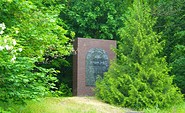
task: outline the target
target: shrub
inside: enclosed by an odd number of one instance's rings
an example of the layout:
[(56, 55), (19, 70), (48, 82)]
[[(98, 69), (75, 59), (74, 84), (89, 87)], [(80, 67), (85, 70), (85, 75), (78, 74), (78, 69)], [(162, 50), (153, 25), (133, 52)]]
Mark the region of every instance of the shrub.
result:
[(131, 7), (126, 15), (125, 27), (119, 30), (121, 40), (118, 47), (117, 52), (118, 58), (110, 67), (108, 72), (104, 74), (104, 79), (97, 81), (96, 86), (96, 95), (100, 98), (109, 103), (114, 104), (125, 107), (129, 107), (137, 109), (157, 107), (160, 108), (168, 107), (172, 105), (177, 103), (182, 102), (182, 95), (177, 87), (172, 84), (174, 78), (168, 74), (169, 70), (166, 62), (164, 57), (160, 57), (159, 54), (162, 50), (163, 42), (159, 41), (162, 40), (159, 34), (157, 34), (153, 31), (153, 27), (156, 19), (151, 16), (150, 12), (151, 12), (150, 8), (145, 0), (135, 0), (132, 7)]
[(0, 63), (0, 92), (0, 105), (3, 104), (4, 108), (8, 109), (9, 104), (21, 104), (25, 103), (26, 100), (31, 99), (35, 99), (35, 98), (43, 96), (47, 94), (50, 88), (54, 88), (55, 86), (54, 82), (57, 80), (55, 76), (55, 70), (51, 69), (46, 69), (39, 67), (38, 68), (35, 64), (38, 60), (35, 58), (24, 57), (19, 55), (22, 50), (17, 43), (15, 39), (14, 39), (8, 35), (0, 35)]
[(54, 92), (54, 95), (58, 96), (67, 97), (72, 96), (72, 89), (67, 86), (69, 85), (62, 83), (61, 84), (58, 90)]

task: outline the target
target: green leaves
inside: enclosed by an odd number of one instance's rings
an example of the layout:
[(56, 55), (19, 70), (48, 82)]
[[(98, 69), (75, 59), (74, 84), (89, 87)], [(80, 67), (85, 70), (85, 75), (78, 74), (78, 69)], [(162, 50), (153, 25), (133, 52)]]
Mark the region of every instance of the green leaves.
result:
[(185, 77), (185, 73), (184, 75), (185, 71), (184, 72), (185, 64), (185, 46), (183, 45), (176, 45), (174, 49), (174, 51), (171, 55), (171, 60), (174, 61), (170, 63), (170, 67), (171, 65), (172, 67), (171, 73), (175, 75), (174, 77), (174, 81), (181, 90), (183, 94), (184, 92), (185, 94), (185, 82), (184, 84)]
[(43, 68), (37, 68), (34, 64), (34, 60), (31, 59), (26, 57), (18, 57), (15, 63), (7, 62), (3, 65), (7, 67), (5, 71), (0, 73), (2, 75), (3, 73), (3, 83), (0, 84), (1, 87), (0, 91), (5, 93), (2, 93), (1, 96), (1, 101), (8, 101), (16, 103), (19, 102), (17, 103), (23, 102), (24, 103), (26, 99), (30, 99), (42, 96), (46, 94), (49, 88), (53, 87), (52, 83), (56, 81), (56, 78), (51, 76), (52, 75), (45, 76), (52, 70), (41, 69)]
[(125, 1), (123, 4), (122, 0), (116, 0), (118, 1), (110, 0), (102, 0), (86, 1), (76, 0), (74, 1), (67, 1), (63, 2), (65, 5), (64, 9), (61, 10), (61, 16), (60, 16), (64, 21), (66, 24), (66, 28), (70, 30), (75, 32), (77, 37), (82, 37), (87, 38), (92, 37), (90, 38), (107, 39), (117, 39), (117, 35), (116, 32), (119, 27), (123, 27), (122, 19), (122, 15), (125, 10), (130, 4), (124, 5), (124, 3), (128, 3)]
[(163, 37), (165, 37), (166, 41), (165, 48), (164, 46), (163, 54), (167, 57), (167, 61), (172, 69), (170, 73), (171, 75), (175, 75), (174, 78), (175, 79), (174, 82), (179, 87), (180, 87), (182, 92), (185, 93), (184, 88), (184, 81), (185, 75), (182, 68), (184, 67), (183, 64), (185, 64), (184, 60), (184, 53), (183, 46), (185, 46), (185, 42), (184, 38), (185, 34), (185, 28), (184, 30), (185, 20), (184, 16), (185, 12), (184, 7), (185, 2), (184, 0), (168, 1), (159, 0), (158, 4), (155, 5), (156, 9), (155, 15), (158, 17), (157, 25), (156, 23), (155, 28), (158, 31), (162, 31), (163, 33)]
[(97, 81), (97, 90), (96, 92), (98, 97), (109, 103), (119, 105), (125, 107), (130, 107), (135, 109), (139, 109), (156, 107), (163, 108), (168, 107), (176, 103), (182, 102), (182, 96), (177, 87), (172, 84), (173, 79), (168, 73), (169, 71), (165, 57), (160, 57), (158, 53), (162, 52), (163, 42), (160, 35), (154, 32), (153, 29), (156, 19), (151, 16), (151, 10), (148, 4), (145, 0), (135, 0), (132, 7), (131, 7), (126, 15), (125, 14), (126, 19), (124, 23), (126, 26), (119, 30), (120, 37), (121, 41), (119, 43), (118, 48), (116, 53), (118, 54), (118, 58), (112, 65), (109, 70), (105, 75), (103, 80)]
[(9, 34), (12, 35), (11, 29), (17, 28), (19, 33), (13, 38), (16, 38), (20, 45), (24, 46), (24, 50), (22, 53), (23, 56), (34, 57), (43, 57), (45, 53), (45, 52), (49, 50), (49, 53), (53, 54), (54, 52), (56, 55), (56, 51), (59, 56), (68, 55), (72, 49), (72, 47), (69, 43), (69, 38), (65, 36), (65, 35), (67, 31), (60, 26), (58, 24), (59, 17), (58, 19), (59, 12), (58, 7), (54, 8), (52, 6), (48, 7), (40, 1), (40, 3), (38, 2), (26, 1), (15, 1), (11, 2), (5, 2), (3, 3), (10, 7), (2, 7), (3, 9), (7, 9), (8, 11), (7, 12), (2, 10), (0, 13), (1, 13), (2, 17), (0, 20), (5, 22), (9, 28)]
[[(56, 70), (49, 67), (48, 69), (40, 67), (40, 65), (45, 63), (48, 64), (52, 62), (52, 59), (56, 59), (65, 60), (63, 57), (70, 54), (72, 50), (72, 46), (70, 43), (71, 40), (66, 36), (67, 31), (60, 25), (63, 25), (63, 22), (58, 16), (60, 12), (61, 5), (58, 4), (59, 1), (55, 1), (41, 0), (37, 1), (33, 0), (24, 1), (26, 0), (0, 0), (0, 13), (1, 17), (0, 19), (0, 23), (5, 22), (6, 30), (4, 24), (0, 24), (0, 88), (0, 103), (5, 102), (5, 108), (7, 108), (10, 103), (18, 103), (20, 104), (25, 103), (26, 100), (44, 96), (48, 94), (50, 89), (56, 89), (55, 83), (57, 82), (56, 74), (57, 74)], [(74, 32), (72, 35), (74, 36)]]

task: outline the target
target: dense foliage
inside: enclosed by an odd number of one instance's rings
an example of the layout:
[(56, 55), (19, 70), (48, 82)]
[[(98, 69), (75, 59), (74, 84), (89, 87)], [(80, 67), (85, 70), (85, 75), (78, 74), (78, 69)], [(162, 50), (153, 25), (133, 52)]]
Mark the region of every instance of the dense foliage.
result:
[(109, 69), (109, 71), (105, 74), (104, 79), (98, 81), (96, 85), (96, 91), (97, 91), (96, 95), (105, 101), (109, 103), (118, 105), (126, 107), (129, 107), (137, 109), (157, 107), (160, 108), (168, 107), (173, 104), (175, 104), (182, 101), (182, 96), (177, 87), (173, 86), (173, 77), (168, 74), (169, 71), (165, 57), (160, 57), (159, 53), (162, 52), (163, 44), (163, 40), (160, 35), (153, 31), (153, 26), (155, 25), (156, 19), (151, 16), (151, 10), (148, 4), (145, 0), (135, 0), (132, 7), (128, 11), (125, 17), (124, 28), (120, 29), (119, 33), (121, 38), (119, 42), (119, 46), (117, 50), (118, 59), (113, 63)]
[(184, 69), (185, 63), (185, 57), (184, 53), (185, 47), (185, 23), (185, 15), (184, 17), (185, 11), (185, 5), (184, 7), (185, 1), (183, 0), (171, 0), (173, 1), (167, 0), (159, 0), (158, 4), (156, 6), (156, 12), (154, 13), (158, 18), (156, 26), (155, 24), (155, 29), (158, 31), (163, 32), (163, 36), (166, 40), (166, 44), (165, 45), (163, 54), (166, 56), (167, 56), (167, 61), (172, 68), (171, 73), (171, 75), (175, 75), (174, 80), (178, 87), (180, 87), (182, 92), (185, 93), (185, 73)]
[(14, 104), (16, 103), (21, 104), (25, 103), (25, 100), (29, 99), (33, 99), (47, 94), (50, 88), (53, 88), (54, 86), (53, 82), (56, 82), (56, 77), (52, 77), (55, 71), (52, 69), (46, 69), (39, 67), (38, 67), (34, 64), (36, 60), (37, 59), (26, 57), (19, 56), (22, 51), (22, 48), (19, 48), (15, 39), (14, 39), (8, 35), (2, 35), (6, 27), (5, 26), (3, 22), (2, 24), (0, 24), (1, 29), (0, 42), (0, 63), (1, 61), (0, 68), (0, 93), (1, 91), (0, 98), (0, 106), (2, 106), (7, 109), (9, 105)]
[[(5, 108), (11, 103), (24, 103), (26, 99), (31, 99), (46, 95), (52, 90), (56, 90), (56, 85), (59, 87), (55, 94), (62, 96), (71, 96), (72, 78), (72, 56), (69, 56), (72, 50), (72, 43), (74, 36), (87, 38), (110, 39), (114, 39), (119, 42), (117, 51), (118, 59), (111, 66), (109, 72), (105, 74), (105, 78), (101, 81), (97, 82), (97, 95), (106, 101), (115, 104), (137, 108), (157, 106), (164, 107), (177, 102), (182, 96), (176, 91), (179, 89), (172, 85), (172, 81), (180, 88), (182, 93), (185, 93), (185, 43), (185, 15), (185, 0), (155, 0), (151, 1), (145, 0), (135, 0), (134, 5), (132, 0), (0, 0), (0, 88), (0, 111)], [(140, 1), (148, 1), (148, 4), (144, 3), (140, 5)], [(56, 83), (57, 79), (61, 82)], [(173, 100), (176, 98), (176, 102)]]
[(64, 7), (61, 11), (61, 17), (65, 22), (67, 24), (66, 28), (70, 29), (70, 30), (75, 32), (77, 37), (91, 38), (106, 39), (117, 39), (117, 35), (116, 34), (118, 28), (123, 27), (122, 20), (123, 22), (122, 14), (127, 10), (125, 10), (131, 2), (131, 0), (105, 0), (71, 0), (69, 1), (67, 0), (63, 2), (65, 6)]
[(55, 69), (55, 66), (46, 67), (42, 65), (52, 65), (52, 62), (56, 62), (55, 59), (61, 59), (58, 61), (65, 61), (64, 56), (70, 54), (72, 47), (70, 43), (70, 39), (64, 35), (68, 32), (59, 25), (63, 22), (58, 17), (60, 11), (61, 5), (56, 3), (55, 1), (45, 0), (41, 0), (37, 1), (33, 0), (1, 0), (0, 3), (0, 60), (0, 88), (0, 105), (7, 109), (10, 103), (18, 103), (22, 104), (28, 99), (33, 99), (39, 97), (48, 95), (51, 91), (50, 90), (56, 89), (55, 83), (57, 80), (56, 75), (59, 71)]
[[(124, 15), (127, 11), (127, 7), (129, 7), (133, 2), (133, 0), (95, 0), (91, 1), (83, 0), (69, 0), (65, 1), (62, 1), (63, 7), (61, 11), (60, 16), (64, 21), (64, 27), (70, 31), (74, 31), (76, 33), (76, 37), (80, 37), (106, 39), (115, 39), (119, 41), (117, 30), (125, 25), (123, 23), (124, 19)], [(148, 1), (148, 5), (152, 8), (151, 12), (152, 16), (157, 17), (156, 23), (154, 26), (154, 30), (159, 33), (163, 32), (162, 36), (165, 41), (165, 45), (163, 51), (161, 54), (162, 56), (166, 56), (166, 59), (169, 66), (173, 68), (170, 72), (171, 75), (175, 75), (174, 79), (174, 83), (179, 86), (184, 94), (184, 81), (183, 83), (185, 77), (183, 67), (185, 63), (184, 62), (183, 48), (184, 48), (184, 20), (184, 8), (185, 0), (171, 0), (173, 1), (165, 0), (155, 0), (153, 1)]]
[[(41, 57), (41, 59), (44, 55), (53, 57), (57, 57), (57, 55), (68, 55), (71, 48), (70, 44), (68, 43), (69, 39), (64, 35), (67, 31), (65, 30), (60, 26), (58, 24), (61, 20), (57, 17), (59, 13), (59, 6), (51, 6), (46, 7), (42, 1), (37, 2), (33, 0), (33, 2), (31, 1), (14, 0), (12, 1), (2, 2), (1, 10), (0, 14), (1, 16), (0, 21), (5, 23), (8, 28), (11, 28), (7, 32), (14, 36), (14, 38), (18, 41), (21, 46), (22, 44), (24, 51), (21, 53), (25, 56), (32, 57)], [(11, 30), (14, 29), (14, 32)]]

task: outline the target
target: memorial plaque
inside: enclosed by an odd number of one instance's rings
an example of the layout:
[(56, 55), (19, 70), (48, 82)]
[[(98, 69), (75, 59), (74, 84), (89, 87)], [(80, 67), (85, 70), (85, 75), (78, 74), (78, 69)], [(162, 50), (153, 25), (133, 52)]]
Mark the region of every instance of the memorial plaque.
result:
[(102, 78), (104, 73), (104, 71), (105, 73), (108, 69), (110, 61), (114, 59), (116, 55), (115, 54), (112, 50), (111, 48), (116, 48), (116, 41), (112, 40), (91, 39), (86, 38), (76, 38), (74, 42), (73, 70), (73, 95), (76, 96), (94, 96), (95, 92), (94, 91), (95, 86), (95, 82), (99, 74)]
[(109, 59), (107, 54), (103, 49), (99, 48), (94, 48), (90, 49), (87, 53), (86, 58), (86, 85), (89, 86), (95, 86), (95, 82), (98, 76), (104, 77), (103, 76), (104, 72), (107, 72), (108, 71), (109, 63)]

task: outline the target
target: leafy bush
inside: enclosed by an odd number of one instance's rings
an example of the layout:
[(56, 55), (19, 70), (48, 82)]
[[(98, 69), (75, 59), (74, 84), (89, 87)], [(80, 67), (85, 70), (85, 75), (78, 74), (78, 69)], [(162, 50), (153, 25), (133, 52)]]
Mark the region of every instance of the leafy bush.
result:
[(11, 112), (6, 110), (6, 111), (2, 108), (0, 106), (0, 113), (11, 113)]
[(1, 87), (0, 92), (1, 90), (0, 98), (1, 96), (0, 101), (7, 102), (24, 103), (24, 101), (28, 99), (33, 99), (42, 96), (46, 95), (50, 88), (53, 88), (54, 86), (53, 82), (56, 81), (56, 77), (54, 77), (50, 74), (52, 74), (51, 70), (38, 67), (35, 66), (35, 61), (36, 60), (25, 57), (17, 57), (16, 61), (14, 63), (10, 62), (7, 62), (2, 65), (1, 66), (1, 73), (2, 81), (0, 85)]
[[(62, 24), (62, 20), (58, 16), (61, 8), (61, 4), (57, 4), (57, 1), (43, 0), (38, 1), (32, 0), (2, 0), (0, 3), (0, 16), (1, 14), (0, 22), (4, 22), (7, 28), (6, 31), (0, 30), (0, 34), (4, 35), (0, 41), (0, 62), (1, 60), (0, 69), (0, 85), (4, 88), (0, 89), (6, 93), (11, 93), (5, 98), (4, 92), (1, 96), (3, 100), (11, 101), (16, 99), (16, 100), (21, 102), (26, 99), (33, 98), (44, 95), (49, 89), (55, 88), (54, 84), (57, 78), (52, 76), (56, 74), (55, 66), (52, 62), (56, 59), (61, 59), (56, 63), (62, 65), (60, 61), (65, 61), (64, 56), (69, 55), (72, 49), (72, 45), (69, 43), (70, 39), (66, 35), (67, 31), (59, 24)], [(49, 68), (42, 66), (42, 64), (51, 65)], [(15, 85), (15, 87), (10, 87), (11, 84)], [(6, 44), (11, 43), (11, 46)], [(5, 34), (2, 33), (5, 32)]]
[(68, 97), (72, 96), (72, 88), (68, 88), (70, 87), (66, 84), (62, 83), (61, 84), (58, 90), (54, 92), (54, 95), (57, 96)]
[(22, 52), (22, 48), (20, 48), (18, 43), (11, 36), (3, 34), (4, 29), (6, 28), (4, 24), (0, 24), (1, 29), (0, 32), (2, 32), (2, 34), (0, 34), (0, 63), (1, 61), (0, 68), (0, 97), (0, 105), (1, 105), (5, 106), (1, 108), (7, 108), (4, 110), (8, 109), (8, 106), (12, 104), (21, 104), (25, 103), (26, 100), (44, 96), (47, 94), (50, 88), (55, 88), (55, 84), (54, 83), (57, 79), (52, 75), (55, 75), (55, 70), (51, 69), (45, 69), (40, 67), (36, 67), (35, 62), (39, 61), (35, 58), (32, 58), (20, 56), (20, 52)]
[(23, 56), (32, 57), (36, 57), (40, 58), (40, 62), (44, 60), (43, 56), (51, 57), (53, 58), (57, 57), (61, 57), (65, 55), (69, 55), (71, 51), (72, 47), (70, 43), (69, 44), (70, 39), (64, 35), (68, 32), (61, 26), (59, 24), (63, 22), (58, 17), (58, 16), (60, 12), (59, 9), (60, 9), (60, 5), (55, 6), (55, 8), (50, 4), (46, 4), (43, 0), (39, 1), (31, 0), (26, 1), (18, 0), (13, 0), (11, 1), (6, 1), (2, 2), (2, 7), (0, 7), (0, 16), (1, 14), (0, 22), (4, 22), (8, 28), (6, 32), (7, 33), (11, 36), (13, 36), (19, 43), (19, 44), (23, 46), (25, 51), (24, 51), (20, 54)]
[(97, 80), (96, 87), (96, 95), (100, 98), (109, 103), (121, 106), (135, 108), (135, 109), (150, 108), (156, 107), (159, 108), (165, 108), (177, 103), (182, 102), (182, 95), (177, 87), (173, 85), (173, 77), (168, 74), (169, 70), (166, 62), (164, 57), (160, 57), (159, 53), (162, 51), (163, 42), (161, 42), (161, 38), (159, 34), (157, 34), (153, 31), (153, 27), (156, 19), (151, 16), (151, 11), (149, 6), (145, 0), (135, 0), (132, 7), (131, 7), (126, 15), (125, 27), (119, 30), (121, 40), (118, 47), (117, 52), (118, 58), (110, 67), (108, 72), (104, 74), (104, 79)]

